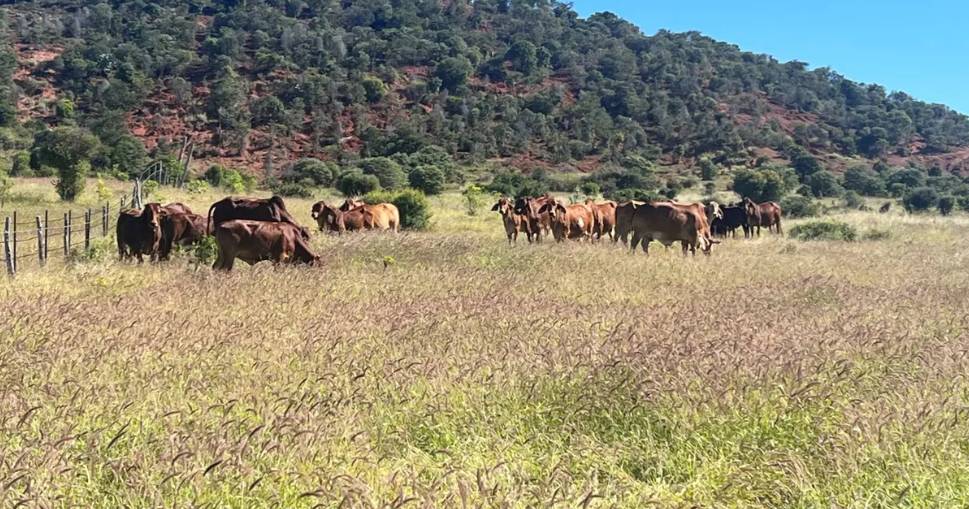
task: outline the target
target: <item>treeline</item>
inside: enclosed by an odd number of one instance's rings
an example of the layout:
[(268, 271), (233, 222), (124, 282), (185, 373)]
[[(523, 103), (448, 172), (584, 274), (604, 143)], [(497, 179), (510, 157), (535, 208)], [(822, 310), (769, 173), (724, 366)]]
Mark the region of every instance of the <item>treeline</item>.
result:
[[(94, 133), (106, 149), (94, 155), (94, 165), (132, 171), (145, 159), (126, 127), (125, 114), (165, 95), (193, 129), (212, 131), (212, 146), (199, 148), (199, 158), (219, 150), (246, 151), (254, 130), (287, 140), (297, 133), (308, 137), (308, 151), (321, 160), (406, 156), (434, 146), (461, 162), (520, 155), (553, 164), (593, 159), (607, 166), (639, 159), (713, 157), (720, 165), (751, 161), (749, 147), (770, 147), (789, 153), (795, 148), (877, 158), (891, 153), (906, 154), (916, 137), (925, 145), (924, 152), (941, 152), (969, 144), (969, 119), (944, 107), (920, 102), (900, 93), (887, 94), (881, 86), (857, 84), (827, 69), (809, 70), (800, 62), (781, 63), (768, 56), (751, 54), (695, 33), (643, 35), (637, 28), (609, 13), (582, 19), (566, 4), (547, 0), (402, 0), (365, 2), (245, 0), (118, 0), (98, 3), (37, 0), (6, 7), (13, 38), (25, 44), (62, 46), (66, 50), (30, 78), (17, 82), (16, 93), (30, 94), (42, 87), (41, 76), (51, 72), (61, 96), (51, 107), (57, 122), (71, 122)], [(778, 106), (810, 117), (789, 135), (770, 112)], [(0, 61), (0, 81), (9, 82), (10, 60)], [(23, 133), (6, 143), (23, 145)]]

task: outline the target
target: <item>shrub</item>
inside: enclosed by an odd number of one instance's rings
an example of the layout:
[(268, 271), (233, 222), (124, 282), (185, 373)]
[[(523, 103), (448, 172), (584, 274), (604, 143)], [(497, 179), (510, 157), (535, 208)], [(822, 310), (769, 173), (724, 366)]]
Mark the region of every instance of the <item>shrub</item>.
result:
[(951, 196), (946, 195), (939, 198), (937, 205), (940, 214), (944, 216), (948, 216), (952, 211), (955, 205), (955, 198)]
[(191, 194), (203, 194), (208, 192), (211, 188), (209, 184), (206, 180), (197, 179), (189, 182), (187, 186), (187, 192)]
[(915, 212), (924, 211), (936, 207), (939, 201), (939, 195), (935, 189), (927, 187), (918, 187), (908, 192), (903, 199), (903, 205), (908, 212)]
[(862, 240), (871, 241), (875, 241), (886, 240), (891, 238), (891, 231), (887, 230), (877, 229), (871, 229), (862, 234)]
[(245, 175), (236, 170), (225, 170), (222, 174), (222, 187), (234, 194), (239, 194), (245, 192), (249, 192), (253, 190), (255, 186), (255, 180), (251, 176)]
[(431, 216), (429, 203), (425, 195), (419, 190), (406, 188), (395, 192), (383, 191), (373, 191), (364, 196), (364, 201), (371, 204), (388, 202), (394, 204), (399, 210), (401, 221), (401, 227), (406, 229), (421, 230), (426, 229), (429, 225)]
[(843, 178), (843, 187), (847, 189), (858, 193), (865, 196), (882, 196), (885, 192), (885, 184), (879, 174), (874, 171), (861, 167), (855, 167), (847, 168)]
[(219, 165), (211, 165), (202, 176), (212, 187), (220, 187), (223, 185), (225, 168)]
[(734, 179), (733, 190), (742, 196), (748, 197), (757, 202), (771, 201), (777, 201), (796, 184), (796, 177), (792, 170), (785, 168), (766, 167), (754, 169), (747, 169), (737, 172)]
[(844, 207), (851, 209), (859, 209), (864, 205), (864, 201), (858, 193), (854, 191), (848, 191), (843, 194)]
[(795, 226), (790, 231), (790, 237), (804, 241), (824, 240), (837, 241), (845, 241), (850, 242), (855, 241), (858, 235), (856, 229), (852, 226), (846, 223), (838, 221), (814, 221)]
[(35, 175), (30, 167), (30, 153), (23, 151), (17, 153), (13, 156), (10, 174), (11, 176), (20, 177), (30, 177)]
[(337, 180), (336, 185), (337, 189), (343, 194), (348, 197), (359, 196), (365, 195), (380, 188), (379, 180), (374, 175), (366, 175), (358, 171), (350, 171), (345, 173)]
[(104, 202), (110, 200), (113, 194), (109, 188), (106, 185), (102, 175), (98, 174), (96, 185), (96, 193), (100, 202)]
[(843, 191), (835, 176), (827, 170), (820, 170), (806, 177), (806, 183), (811, 189), (812, 194), (817, 197), (830, 197), (839, 196)]
[(699, 165), (701, 178), (706, 181), (711, 181), (715, 179), (718, 173), (718, 166), (710, 159), (705, 157), (699, 160)]
[(462, 191), (462, 195), (465, 199), (466, 211), (469, 216), (475, 216), (481, 208), (485, 206), (490, 195), (481, 187), (476, 185), (470, 185)]
[(309, 198), (313, 197), (313, 190), (299, 183), (278, 183), (271, 188), (274, 194), (284, 197)]
[(13, 185), (13, 181), (9, 177), (3, 170), (0, 170), (0, 207), (4, 206), (7, 198)]
[(421, 191), (428, 195), (433, 195), (440, 194), (443, 190), (445, 179), (444, 172), (436, 166), (425, 165), (414, 168), (409, 175), (409, 182), (412, 187)]
[(589, 181), (590, 182), (585, 182), (580, 185), (579, 189), (582, 194), (588, 197), (593, 197), (597, 196), (601, 193), (601, 189), (598, 183)]
[(408, 176), (397, 162), (391, 159), (384, 157), (374, 157), (360, 161), (359, 166), (364, 174), (376, 176), (382, 188), (387, 189), (396, 189), (404, 187), (408, 181)]
[(312, 185), (326, 187), (333, 185), (338, 169), (335, 164), (311, 158), (305, 158), (299, 160), (284, 171), (281, 178), (283, 182), (301, 183), (304, 185)]
[(792, 218), (797, 218), (817, 216), (819, 213), (819, 204), (812, 199), (807, 197), (796, 195), (791, 195), (783, 198), (780, 202), (784, 216)]

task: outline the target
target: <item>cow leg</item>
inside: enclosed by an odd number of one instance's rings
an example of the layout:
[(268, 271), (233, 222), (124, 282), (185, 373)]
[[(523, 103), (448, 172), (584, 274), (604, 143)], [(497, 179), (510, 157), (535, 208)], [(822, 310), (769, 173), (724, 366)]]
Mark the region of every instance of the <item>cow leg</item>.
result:
[(776, 225), (776, 233), (780, 235), (783, 235), (783, 233), (780, 219), (778, 219)]

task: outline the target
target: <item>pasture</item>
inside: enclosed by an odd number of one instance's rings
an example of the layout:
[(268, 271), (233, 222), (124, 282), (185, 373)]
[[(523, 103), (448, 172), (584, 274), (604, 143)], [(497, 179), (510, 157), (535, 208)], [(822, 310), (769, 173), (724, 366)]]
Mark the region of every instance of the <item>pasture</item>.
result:
[[(467, 215), (457, 194), (433, 199), (433, 228), (425, 233), (332, 235), (317, 234), (308, 213), (312, 200), (286, 200), (292, 214), (314, 230), (312, 242), (324, 266), (277, 269), (264, 264), (223, 275), (193, 266), (186, 255), (164, 264), (119, 264), (114, 257), (23, 272), (0, 286), (0, 504), (45, 507), (756, 507), (959, 507), (969, 505), (969, 254), (965, 239), (968, 219), (849, 212), (836, 216), (862, 231), (889, 231), (887, 238), (854, 242), (803, 242), (765, 234), (755, 241), (727, 240), (708, 257), (687, 258), (654, 245), (649, 258), (609, 244), (507, 245), (498, 214)], [(200, 212), (223, 194), (194, 196), (163, 192), (163, 201), (184, 201)]]

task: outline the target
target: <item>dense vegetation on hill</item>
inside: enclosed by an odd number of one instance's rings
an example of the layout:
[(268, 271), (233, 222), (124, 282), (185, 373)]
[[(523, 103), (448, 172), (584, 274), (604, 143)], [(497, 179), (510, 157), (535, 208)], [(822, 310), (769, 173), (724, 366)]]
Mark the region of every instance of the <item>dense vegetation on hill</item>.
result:
[[(696, 33), (643, 35), (636, 27), (607, 12), (582, 19), (566, 4), (547, 0), (391, 0), (343, 3), (333, 0), (119, 0), (99, 3), (62, 0), (36, 0), (5, 7), (8, 38), (17, 45), (4, 48), (0, 62), (1, 121), (8, 126), (16, 123), (17, 102), (29, 129), (76, 124), (93, 132), (104, 143), (91, 164), (134, 172), (146, 160), (140, 142), (161, 153), (174, 152), (185, 135), (196, 139), (195, 157), (279, 172), (289, 161), (310, 157), (327, 161), (345, 161), (365, 157), (390, 157), (410, 171), (406, 157), (434, 145), (453, 160), (472, 163), (501, 158), (523, 169), (566, 167), (608, 172), (656, 161), (689, 166), (706, 157), (722, 166), (755, 165), (759, 156), (788, 161), (833, 154), (870, 159), (946, 153), (969, 145), (969, 119), (941, 105), (926, 104), (901, 93), (888, 94), (881, 86), (855, 83), (828, 69), (809, 70), (802, 62), (781, 63), (768, 56), (751, 54)], [(50, 53), (20, 73), (13, 57), (41, 48)], [(19, 148), (33, 133), (2, 136), (6, 148)], [(462, 172), (449, 172), (447, 180), (462, 180)]]

